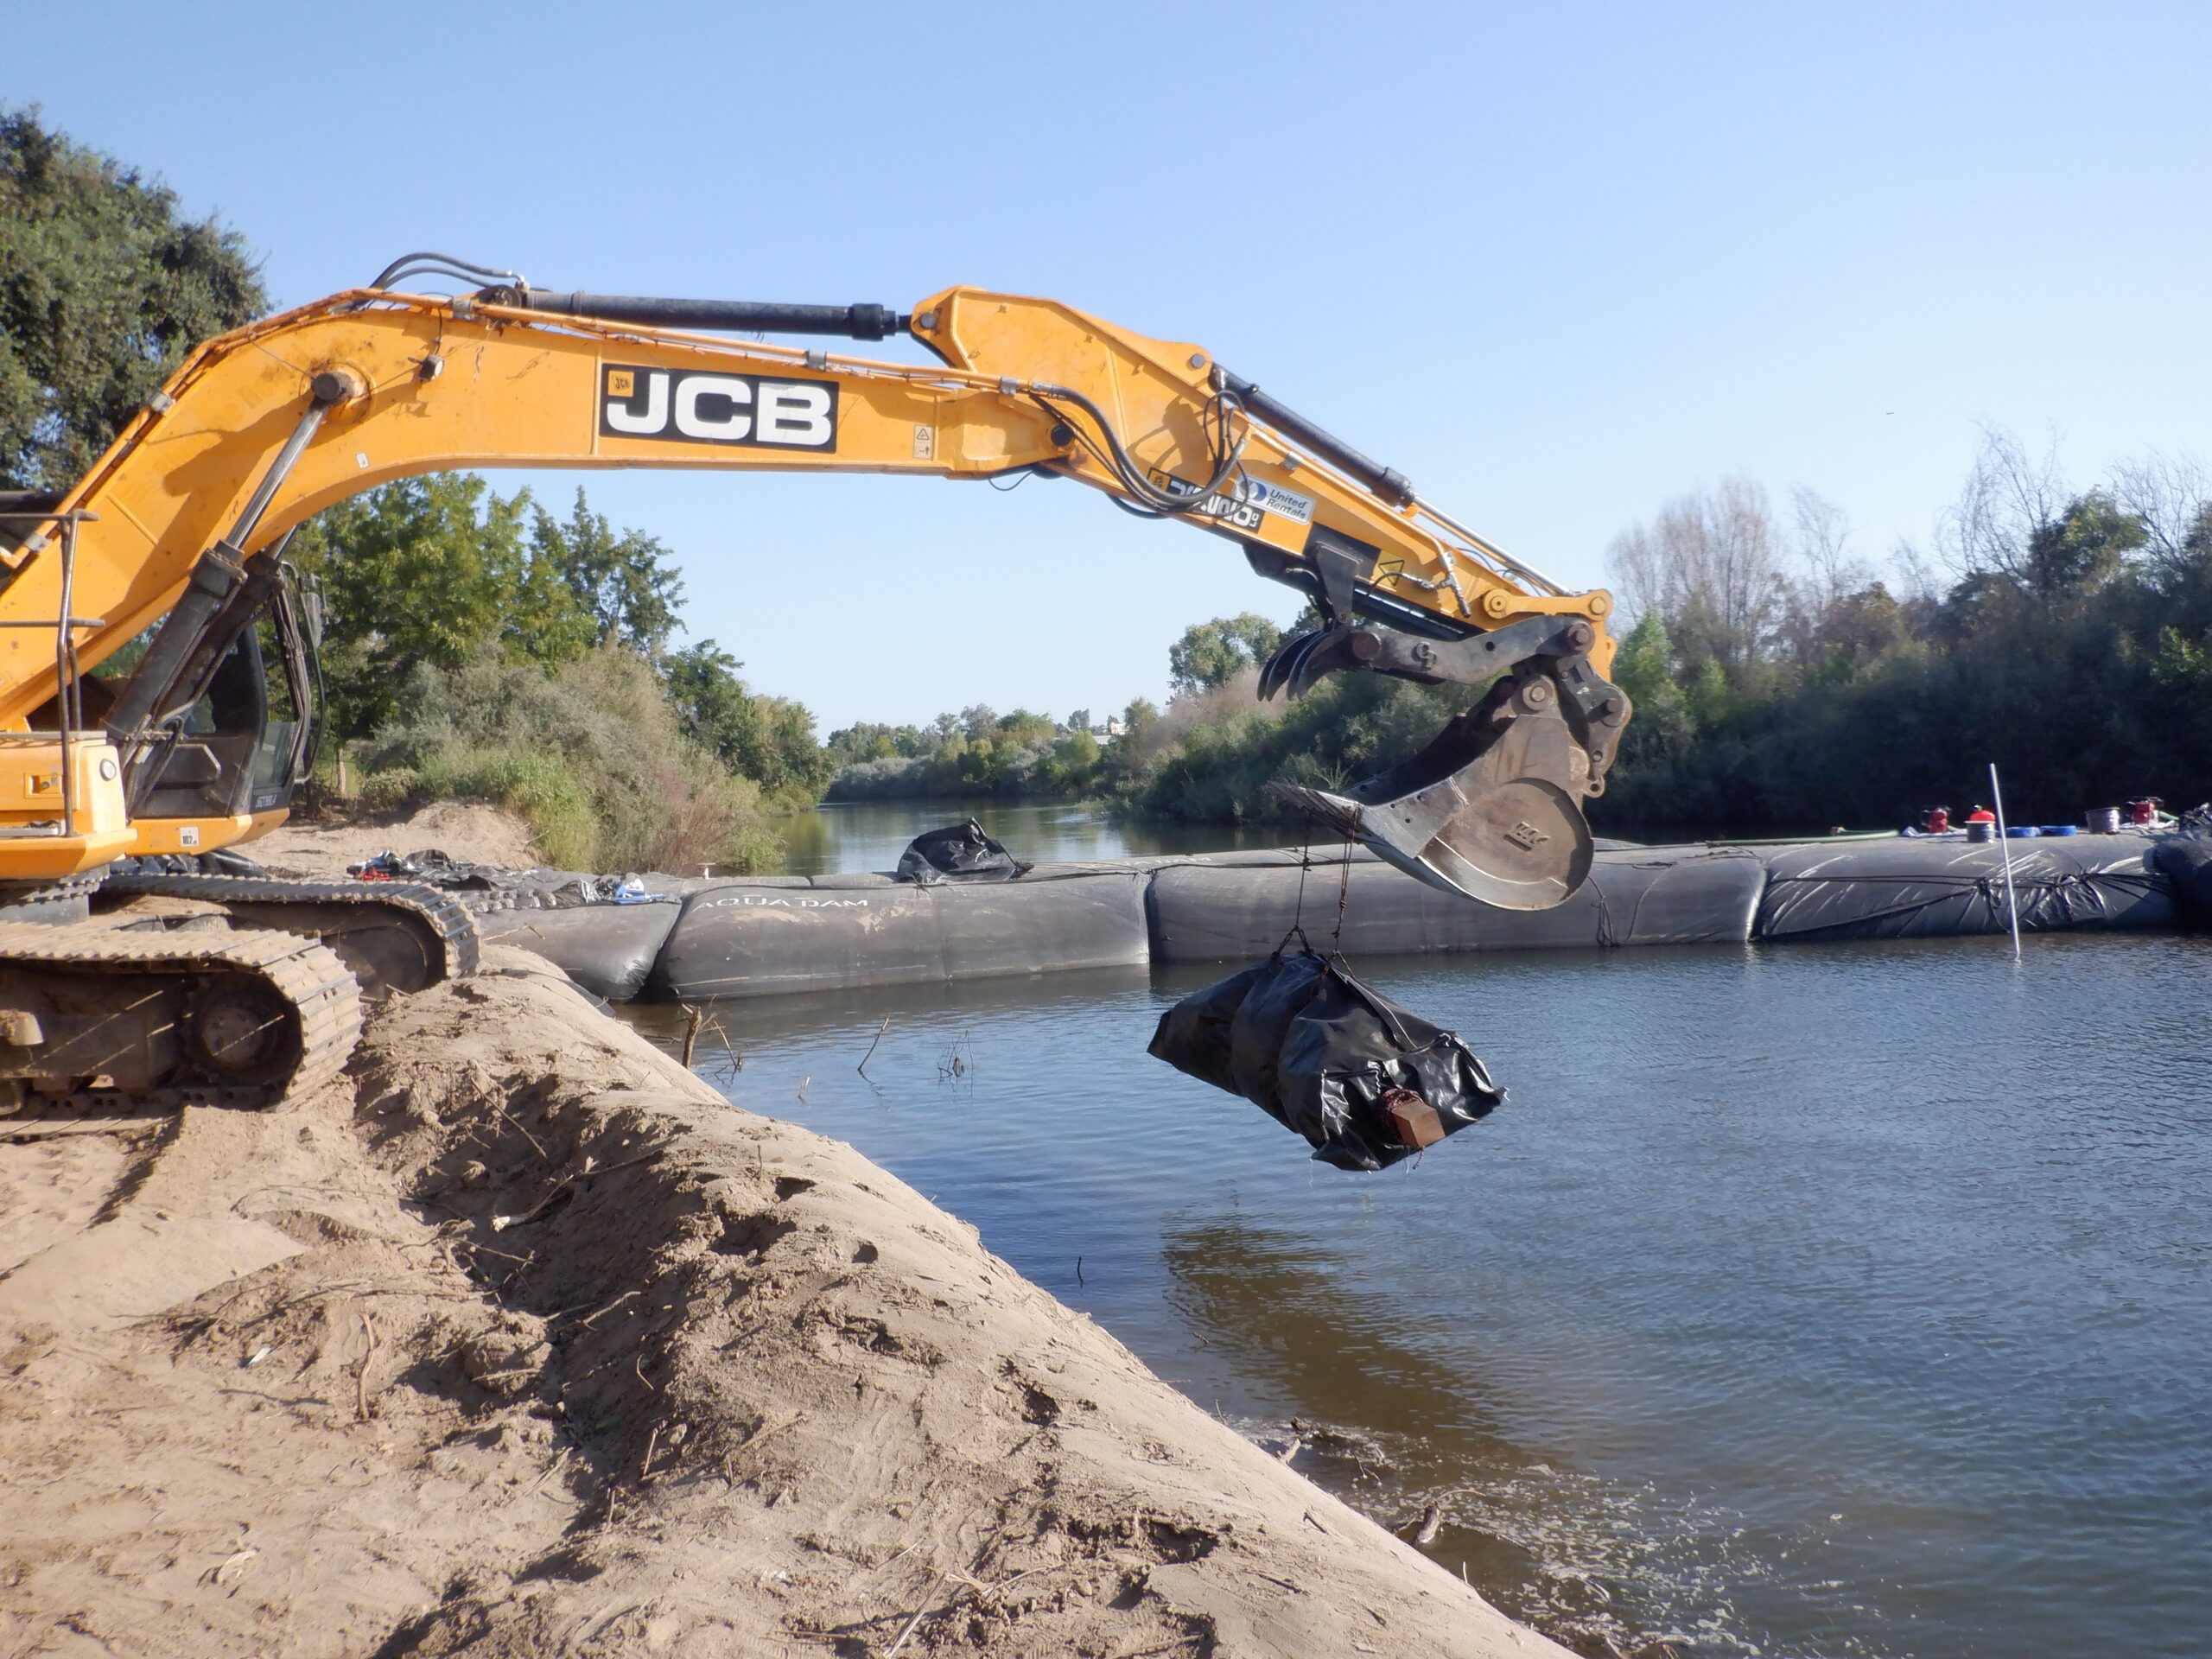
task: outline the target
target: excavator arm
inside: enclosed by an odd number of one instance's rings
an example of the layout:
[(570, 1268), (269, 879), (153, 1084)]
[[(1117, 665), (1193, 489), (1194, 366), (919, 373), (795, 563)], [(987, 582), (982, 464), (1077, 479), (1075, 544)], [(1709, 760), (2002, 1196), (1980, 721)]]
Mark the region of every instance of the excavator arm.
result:
[[(1402, 476), (1368, 460), (1190, 345), (1135, 335), (1058, 302), (956, 286), (899, 315), (877, 306), (803, 307), (555, 294), (467, 266), (487, 286), (459, 299), (399, 292), (405, 261), (381, 281), (259, 321), (200, 346), (76, 489), (19, 516), (0, 556), (0, 730), (30, 735), (1, 746), (0, 878), (87, 871), (126, 853), (218, 848), (281, 817), (241, 792), (214, 817), (162, 817), (156, 808), (182, 721), (244, 630), (275, 607), (298, 630), (281, 562), (286, 535), (315, 512), (376, 484), (429, 471), (495, 467), (672, 467), (906, 473), (974, 480), (1027, 471), (1084, 482), (1139, 516), (1179, 519), (1237, 541), (1256, 571), (1306, 591), (1324, 621), (1266, 665), (1263, 690), (1299, 693), (1327, 671), (1364, 671), (1485, 689), (1478, 702), (1412, 762), (1343, 793), (1287, 790), (1304, 809), (1437, 886), (1513, 908), (1542, 908), (1565, 899), (1587, 872), (1591, 843), (1580, 803), (1601, 791), (1630, 704), (1605, 678), (1613, 653), (1605, 593), (1568, 594), (1426, 504)], [(52, 728), (68, 749), (73, 673), (100, 664), (154, 629), (96, 731), (59, 756), (34, 740)], [(919, 367), (718, 332), (913, 338), (938, 359)]]

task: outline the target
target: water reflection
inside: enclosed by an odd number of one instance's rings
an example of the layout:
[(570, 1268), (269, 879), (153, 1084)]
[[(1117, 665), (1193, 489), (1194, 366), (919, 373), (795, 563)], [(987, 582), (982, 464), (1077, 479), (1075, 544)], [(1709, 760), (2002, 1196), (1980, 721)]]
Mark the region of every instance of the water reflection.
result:
[[(1293, 1465), (1402, 1535), (1435, 1510), (1440, 1523), (1425, 1553), (1475, 1583), (1501, 1609), (1595, 1654), (1665, 1637), (1738, 1653), (1751, 1647), (1732, 1599), (1738, 1585), (1763, 1567), (1715, 1544), (1735, 1528), (1713, 1505), (1664, 1496), (1648, 1483), (1620, 1485), (1574, 1468), (1571, 1450), (1529, 1444), (1516, 1433), (1512, 1407), (1483, 1376), (1402, 1338), (1399, 1310), (1363, 1287), (1373, 1264), (1234, 1212), (1167, 1226), (1161, 1254), (1173, 1283), (1168, 1297), (1198, 1338), (1235, 1369), (1244, 1391), (1275, 1404), (1264, 1426), (1274, 1445), (1298, 1443)], [(1382, 1247), (1411, 1255), (1428, 1246), (1409, 1236)]]
[[(833, 1044), (887, 1021), (885, 1045), (878, 1045), (887, 1076), (899, 1071), (893, 1057), (912, 1058), (908, 1046), (919, 1029), (942, 1033), (990, 1026), (1004, 1019), (1049, 1022), (1058, 1013), (1079, 1020), (1103, 1004), (1148, 998), (1152, 971), (1141, 964), (1056, 973), (906, 984), (853, 990), (818, 990), (789, 995), (702, 1004), (711, 1034), (702, 1055), (726, 1040), (740, 1055), (763, 1045), (779, 1054), (794, 1048)], [(617, 1010), (624, 1020), (665, 1047), (679, 1040), (690, 1020), (687, 1009), (672, 1004), (634, 1003)], [(853, 1053), (855, 1070), (866, 1046)]]
[(1272, 826), (1153, 826), (1109, 817), (1094, 804), (953, 801), (866, 803), (824, 806), (774, 821), (786, 844), (785, 873), (807, 875), (892, 869), (906, 844), (922, 831), (975, 818), (1019, 857), (1032, 862), (1062, 862), (1292, 845), (1296, 832)]
[[(1162, 1260), (1173, 1281), (1170, 1299), (1198, 1332), (1227, 1349), (1253, 1389), (1297, 1403), (1300, 1414), (1334, 1425), (1378, 1421), (1427, 1440), (1450, 1440), (1472, 1457), (1522, 1456), (1496, 1429), (1484, 1382), (1393, 1338), (1389, 1309), (1353, 1289), (1360, 1277), (1338, 1253), (1307, 1235), (1287, 1234), (1238, 1213), (1200, 1222), (1179, 1221), (1170, 1225), (1162, 1240)], [(1421, 1241), (1405, 1240), (1402, 1248), (1418, 1250)]]

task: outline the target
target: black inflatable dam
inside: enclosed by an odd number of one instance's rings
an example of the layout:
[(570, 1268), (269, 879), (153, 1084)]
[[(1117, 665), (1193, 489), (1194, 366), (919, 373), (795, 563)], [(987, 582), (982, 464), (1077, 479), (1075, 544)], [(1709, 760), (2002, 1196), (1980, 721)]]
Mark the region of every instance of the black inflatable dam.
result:
[(746, 997), (1142, 963), (1249, 962), (1269, 953), (1299, 918), (1318, 942), (1335, 930), (1342, 893), (1343, 950), (1355, 958), (1389, 954), (1964, 936), (2008, 929), (2005, 853), (2021, 930), (2171, 929), (2189, 912), (2176, 906), (2211, 901), (2212, 858), (2176, 861), (2152, 836), (2126, 833), (1972, 843), (1959, 836), (1840, 838), (1808, 842), (1608, 849), (1599, 852), (1591, 880), (1563, 906), (1541, 912), (1506, 912), (1427, 887), (1361, 849), (1316, 849), (1303, 868), (1298, 849), (1042, 866), (1012, 881), (918, 887), (878, 874), (651, 882), (658, 903), (487, 916), (501, 939), (541, 953), (590, 988), (615, 1001), (643, 994), (682, 1000)]

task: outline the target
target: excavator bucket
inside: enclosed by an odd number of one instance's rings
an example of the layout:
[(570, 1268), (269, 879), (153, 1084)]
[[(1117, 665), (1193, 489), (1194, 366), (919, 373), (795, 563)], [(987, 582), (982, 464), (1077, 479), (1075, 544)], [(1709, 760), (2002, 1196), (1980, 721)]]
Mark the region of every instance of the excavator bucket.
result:
[(1536, 671), (1502, 681), (1478, 707), (1452, 721), (1420, 754), (1342, 794), (1288, 785), (1274, 785), (1280, 795), (1330, 827), (1370, 847), (1380, 857), (1437, 887), (1505, 909), (1540, 911), (1562, 903), (1589, 874), (1592, 841), (1580, 804), (1592, 784), (1589, 756), (1560, 712), (1559, 692), (1549, 675)]

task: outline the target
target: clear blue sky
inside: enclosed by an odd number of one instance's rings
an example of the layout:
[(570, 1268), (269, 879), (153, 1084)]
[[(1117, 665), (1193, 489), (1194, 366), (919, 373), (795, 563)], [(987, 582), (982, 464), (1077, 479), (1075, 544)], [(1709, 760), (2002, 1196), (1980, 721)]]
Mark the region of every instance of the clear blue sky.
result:
[[(435, 247), (567, 289), (901, 306), (952, 281), (1056, 296), (1147, 333), (1192, 340), (1414, 480), (1439, 505), (1563, 580), (1600, 583), (1611, 537), (1675, 493), (1734, 471), (1818, 489), (1848, 508), (1865, 553), (1926, 536), (1991, 419), (2037, 438), (2054, 426), (2077, 476), (2152, 447), (2212, 458), (2206, 296), (2212, 9), (2202, 3), (1496, 4), (954, 6), (107, 4), (10, 3), (0, 99), (36, 103), (75, 137), (162, 175), (195, 213), (217, 210), (265, 253), (271, 292), (289, 303), (365, 281), (397, 252)], [(1228, 543), (1128, 519), (1079, 487), (626, 474), (589, 478), (594, 505), (672, 544), (687, 572), (690, 625), (743, 658), (757, 687), (806, 700), (828, 728), (859, 718), (914, 720), (979, 700), (1062, 715), (1163, 690), (1165, 648), (1186, 622), (1253, 607), (1287, 620), (1294, 596), (1250, 576)], [(576, 480), (539, 475), (556, 507)]]

